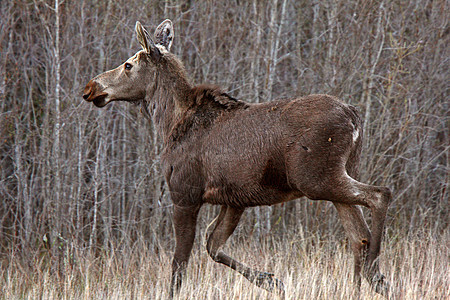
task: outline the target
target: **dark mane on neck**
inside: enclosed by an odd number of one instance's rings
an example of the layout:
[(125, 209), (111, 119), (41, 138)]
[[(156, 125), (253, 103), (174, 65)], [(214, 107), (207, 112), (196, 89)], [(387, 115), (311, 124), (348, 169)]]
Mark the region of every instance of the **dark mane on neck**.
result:
[(233, 111), (246, 108), (249, 106), (246, 102), (238, 100), (224, 92), (219, 87), (212, 85), (200, 85), (192, 88), (187, 100), (190, 105), (189, 109), (184, 114), (172, 131), (170, 135), (171, 142), (180, 141), (187, 137), (197, 133), (203, 129), (207, 129), (219, 118)]
[(229, 111), (238, 108), (244, 108), (249, 105), (242, 101), (238, 100), (221, 90), (218, 86), (212, 85), (200, 85), (195, 87), (191, 91), (191, 102), (193, 106), (202, 107), (206, 106), (212, 109), (223, 109)]

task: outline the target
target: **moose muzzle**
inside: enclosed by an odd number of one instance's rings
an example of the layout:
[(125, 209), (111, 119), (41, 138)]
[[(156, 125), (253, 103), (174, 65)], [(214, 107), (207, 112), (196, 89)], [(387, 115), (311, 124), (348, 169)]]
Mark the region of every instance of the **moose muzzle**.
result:
[(89, 102), (93, 102), (94, 105), (98, 107), (102, 107), (106, 105), (109, 101), (105, 100), (108, 95), (107, 93), (102, 90), (104, 90), (97, 82), (92, 79), (91, 79), (85, 87), (83, 91), (83, 99)]

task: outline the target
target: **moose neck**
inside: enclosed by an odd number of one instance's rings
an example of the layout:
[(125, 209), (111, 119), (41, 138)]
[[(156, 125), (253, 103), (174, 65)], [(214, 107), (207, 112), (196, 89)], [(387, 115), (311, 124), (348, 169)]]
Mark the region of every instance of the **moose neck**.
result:
[(163, 63), (166, 65), (158, 69), (154, 83), (148, 93), (147, 101), (151, 106), (151, 110), (152, 120), (155, 125), (159, 135), (166, 142), (175, 126), (181, 119), (183, 115), (191, 105), (190, 100), (188, 96), (191, 90), (191, 86), (185, 73), (184, 68), (179, 60), (174, 56)]

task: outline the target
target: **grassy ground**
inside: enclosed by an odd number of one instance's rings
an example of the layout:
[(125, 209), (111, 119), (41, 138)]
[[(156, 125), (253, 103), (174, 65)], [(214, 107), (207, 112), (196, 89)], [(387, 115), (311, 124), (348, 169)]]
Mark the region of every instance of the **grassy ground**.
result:
[[(93, 260), (81, 253), (73, 252), (71, 263), (66, 263), (60, 277), (48, 262), (48, 256), (43, 253), (30, 255), (27, 259), (12, 255), (2, 263), (0, 282), (0, 299), (166, 299), (168, 295), (172, 249), (166, 251), (160, 247), (158, 252), (141, 245), (137, 245), (125, 253), (117, 252), (104, 253)], [(351, 254), (345, 242), (331, 238), (327, 240), (313, 235), (305, 240), (293, 235), (282, 240), (269, 235), (265, 238), (251, 238), (249, 242), (242, 238), (233, 238), (224, 250), (239, 260), (260, 270), (272, 272), (285, 283), (286, 291), (286, 299), (350, 299), (356, 295), (351, 283), (353, 263)], [(449, 246), (449, 233), (434, 237), (432, 233), (423, 233), (415, 238), (401, 238), (393, 236), (385, 240), (382, 251), (382, 270), (391, 283), (391, 299), (450, 299)], [(208, 256), (204, 247), (204, 240), (201, 236), (195, 244), (188, 270), (179, 299), (277, 299), (274, 295), (254, 286), (240, 275), (224, 266), (214, 263)], [(365, 281), (361, 290), (361, 299), (382, 299), (382, 297), (373, 293)], [(172, 245), (172, 241), (166, 241), (165, 245)]]

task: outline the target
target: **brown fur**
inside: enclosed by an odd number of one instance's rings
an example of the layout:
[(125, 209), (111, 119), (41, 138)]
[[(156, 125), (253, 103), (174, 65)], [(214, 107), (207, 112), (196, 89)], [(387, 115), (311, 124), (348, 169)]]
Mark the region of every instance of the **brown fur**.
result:
[[(168, 37), (160, 36), (166, 31), (174, 34), (170, 23), (166, 21), (157, 33), (164, 45), (153, 44), (145, 30), (137, 25), (138, 38), (145, 50), (126, 61), (134, 66), (128, 71), (125, 64), (92, 79), (85, 88), (83, 97), (101, 107), (114, 100), (125, 100), (136, 101), (136, 95), (144, 95), (138, 100), (151, 117), (163, 139), (164, 148), (161, 157), (161, 163), (174, 205), (174, 225), (177, 244), (173, 262), (173, 276), (171, 286), (171, 295), (179, 289), (194, 241), (197, 214), (204, 202), (223, 206), (208, 241), (207, 250), (213, 259), (234, 269), (256, 284), (270, 291), (283, 292), (283, 284), (271, 274), (257, 271), (247, 267), (219, 251), (238, 223), (245, 208), (253, 206), (272, 205), (305, 196), (314, 200), (329, 200), (335, 205), (351, 243), (355, 258), (355, 269), (354, 278), (358, 288), (361, 283), (361, 271), (377, 292), (385, 293), (387, 285), (379, 271), (378, 258), (386, 213), (391, 197), (389, 189), (356, 182), (362, 142), (362, 123), (356, 109), (329, 95), (313, 95), (290, 100), (280, 100), (259, 104), (251, 104), (233, 98), (215, 86), (191, 86), (181, 63), (176, 57), (160, 46), (170, 45)], [(372, 231), (369, 230), (360, 210), (356, 205), (366, 206), (372, 210)], [(126, 98), (127, 90), (130, 96)]]

